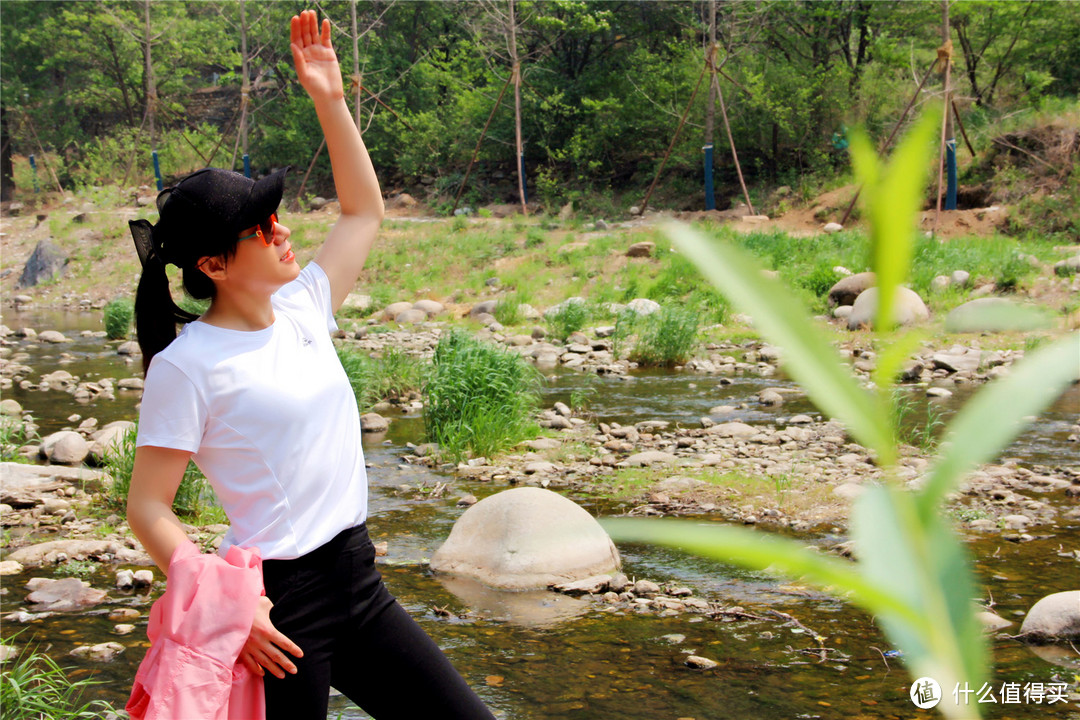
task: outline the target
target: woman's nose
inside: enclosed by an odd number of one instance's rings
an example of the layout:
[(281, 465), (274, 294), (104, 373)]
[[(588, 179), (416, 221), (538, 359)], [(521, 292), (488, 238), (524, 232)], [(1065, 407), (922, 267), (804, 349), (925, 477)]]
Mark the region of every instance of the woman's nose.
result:
[(274, 232), (273, 239), (274, 243), (279, 245), (289, 238), (291, 231), (288, 227), (280, 223), (274, 223)]

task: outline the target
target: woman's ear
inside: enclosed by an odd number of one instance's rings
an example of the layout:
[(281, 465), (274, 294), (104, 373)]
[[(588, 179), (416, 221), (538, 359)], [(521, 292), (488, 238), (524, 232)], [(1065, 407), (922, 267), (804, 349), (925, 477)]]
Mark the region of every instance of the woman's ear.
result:
[(223, 254), (216, 256), (204, 256), (197, 261), (196, 267), (212, 280), (224, 280), (227, 275), (227, 259)]

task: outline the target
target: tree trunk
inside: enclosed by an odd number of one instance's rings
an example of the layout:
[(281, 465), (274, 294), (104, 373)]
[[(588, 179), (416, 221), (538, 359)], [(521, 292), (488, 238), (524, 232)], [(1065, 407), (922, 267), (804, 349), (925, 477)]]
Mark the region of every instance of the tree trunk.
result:
[(523, 214), (528, 214), (525, 190), (525, 179), (523, 163), (523, 145), (521, 123), (521, 71), (517, 48), (515, 4), (515, 0), (508, 0), (509, 8), (509, 49), (512, 65), (515, 105), (515, 141), (516, 153), (515, 162), (518, 167), (518, 187), (521, 206)]
[(11, 138), (8, 125), (7, 112), (6, 108), (0, 104), (0, 202), (8, 202), (13, 200), (15, 187), (11, 151)]
[(359, 38), (357, 18), (357, 0), (350, 0), (351, 20), (351, 33), (353, 48), (353, 67), (352, 82), (354, 83), (356, 92), (355, 101), (355, 124), (359, 130), (361, 126), (361, 115), (362, 81), (359, 65), (359, 53), (358, 44)]
[(250, 61), (247, 42), (248, 30), (246, 19), (246, 9), (245, 0), (239, 0), (240, 13), (241, 59), (242, 70), (241, 91), (241, 108), (239, 130), (242, 155), (248, 155), (249, 149), (248, 114), (250, 103), (251, 84), (250, 77)]
[(152, 149), (156, 149), (156, 112), (158, 99), (152, 64), (151, 47), (150, 0), (144, 0), (143, 6), (144, 12), (144, 39), (143, 43), (145, 68), (144, 75), (150, 142)]
[[(716, 90), (714, 83), (710, 83), (705, 118), (704, 145), (713, 145), (714, 122), (715, 118)], [(709, 37), (706, 55), (710, 62), (715, 63), (716, 59), (716, 0), (709, 0)]]

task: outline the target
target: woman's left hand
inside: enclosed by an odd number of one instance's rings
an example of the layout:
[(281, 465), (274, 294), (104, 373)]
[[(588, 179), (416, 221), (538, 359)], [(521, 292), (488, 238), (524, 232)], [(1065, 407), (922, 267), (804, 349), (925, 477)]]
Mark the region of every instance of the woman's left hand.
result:
[(300, 15), (292, 17), (290, 30), (291, 48), (299, 81), (315, 102), (335, 100), (345, 97), (340, 67), (330, 39), (330, 19), (324, 19), (320, 28), (315, 10), (305, 10)]

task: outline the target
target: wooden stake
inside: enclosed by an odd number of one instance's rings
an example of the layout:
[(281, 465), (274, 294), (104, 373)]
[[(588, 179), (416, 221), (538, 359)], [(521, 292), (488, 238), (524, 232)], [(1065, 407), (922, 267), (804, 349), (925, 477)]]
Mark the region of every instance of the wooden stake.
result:
[(495, 104), (483, 129), (478, 140), (461, 185), (456, 195), (452, 208), (451, 213), (456, 210), (462, 193), (466, 184), (477, 156), (483, 139), (499, 106), (507, 88), (514, 77), (511, 73), (499, 94)]
[(649, 188), (641, 206), (641, 212), (644, 213), (652, 194), (680, 133), (699, 88), (709, 64), (707, 60), (703, 65), (696, 85), (692, 93), (672, 139), (659, 167), (652, 183)]

